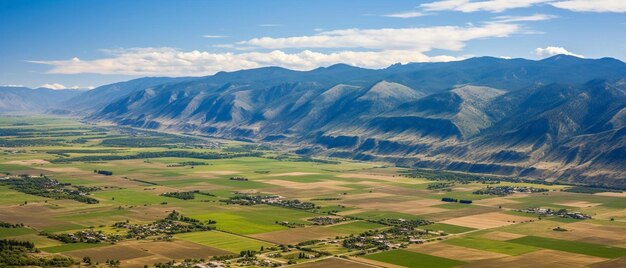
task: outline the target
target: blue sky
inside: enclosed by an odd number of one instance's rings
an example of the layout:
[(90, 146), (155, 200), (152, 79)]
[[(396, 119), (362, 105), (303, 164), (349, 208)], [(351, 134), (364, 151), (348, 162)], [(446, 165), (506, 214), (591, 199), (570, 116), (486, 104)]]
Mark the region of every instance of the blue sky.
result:
[(302, 70), (342, 63), (371, 68), (383, 68), (394, 63), (448, 61), (477, 56), (515, 57), (538, 59), (563, 52), (587, 58), (613, 57), (626, 61), (626, 0), (511, 0), (343, 1), (235, 1), (186, 1), (138, 0), (128, 1), (58, 0), (52, 1), (0, 0), (0, 85), (48, 86), (52, 88), (89, 87), (145, 76), (194, 76), (209, 75), (222, 70), (228, 71), (273, 65)]

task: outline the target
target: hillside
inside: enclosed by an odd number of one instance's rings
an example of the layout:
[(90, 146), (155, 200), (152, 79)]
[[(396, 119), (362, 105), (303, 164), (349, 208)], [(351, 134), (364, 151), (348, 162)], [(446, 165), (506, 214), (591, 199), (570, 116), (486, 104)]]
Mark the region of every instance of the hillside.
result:
[(40, 113), (52, 108), (57, 108), (62, 107), (61, 103), (84, 92), (79, 90), (54, 90), (46, 88), (40, 88), (34, 89), (23, 87), (0, 87), (0, 113)]
[(396, 65), (377, 70), (364, 69), (341, 64), (309, 71), (296, 71), (274, 67), (220, 73), (210, 76), (194, 78), (144, 78), (100, 87), (63, 102), (63, 106), (75, 113), (88, 114), (85, 120), (112, 122), (133, 127), (186, 132), (232, 139), (242, 139), (286, 145), (303, 153), (389, 161), (406, 166), (543, 178), (626, 186), (625, 156), (626, 98), (626, 63), (613, 59), (583, 59), (570, 56), (559, 55), (539, 61), (482, 57), (455, 62)]

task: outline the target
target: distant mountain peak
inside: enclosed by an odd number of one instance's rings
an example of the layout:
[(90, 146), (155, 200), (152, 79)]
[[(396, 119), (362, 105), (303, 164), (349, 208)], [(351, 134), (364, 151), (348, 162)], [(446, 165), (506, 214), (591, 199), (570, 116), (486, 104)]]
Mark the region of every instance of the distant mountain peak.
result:
[(407, 101), (412, 99), (416, 99), (424, 95), (422, 93), (414, 90), (404, 85), (398, 83), (381, 80), (373, 85), (364, 95), (359, 98), (361, 100), (376, 100), (381, 101), (386, 99), (390, 99)]
[(357, 70), (362, 69), (362, 68), (343, 63), (339, 63), (324, 67), (320, 67), (313, 70), (310, 72), (325, 71), (346, 71)]
[(543, 62), (548, 62), (567, 61), (576, 61), (583, 60), (586, 58), (583, 58), (571, 55), (562, 54), (558, 54), (541, 60)]

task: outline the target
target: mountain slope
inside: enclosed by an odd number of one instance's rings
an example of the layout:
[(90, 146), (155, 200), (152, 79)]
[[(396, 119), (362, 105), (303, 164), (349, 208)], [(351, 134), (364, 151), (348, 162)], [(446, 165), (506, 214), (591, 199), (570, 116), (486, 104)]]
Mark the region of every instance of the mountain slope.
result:
[(89, 116), (88, 120), (107, 121), (137, 127), (198, 133), (222, 137), (268, 141), (304, 148), (313, 153), (390, 161), (404, 165), (465, 171), (572, 180), (597, 180), (606, 185), (626, 185), (622, 162), (626, 108), (625, 91), (626, 63), (612, 59), (590, 60), (561, 55), (539, 61), (519, 59), (475, 58), (457, 62), (396, 65), (380, 70), (371, 70), (341, 65), (307, 71), (295, 71), (274, 67), (221, 73), (211, 76), (134, 87), (124, 95), (118, 93)]
[(55, 90), (44, 88), (33, 89), (24, 87), (0, 87), (0, 113), (32, 113), (43, 112), (49, 109), (57, 107), (64, 101), (69, 99), (82, 93), (84, 91), (76, 90)]
[(83, 93), (70, 99), (61, 102), (61, 105), (67, 107), (58, 107), (61, 109), (65, 108), (65, 109), (73, 111), (93, 111), (101, 108), (107, 104), (131, 93), (147, 88), (167, 83), (180, 82), (190, 78), (174, 78), (152, 77), (148, 77), (146, 78), (141, 78), (128, 81), (101, 86)]

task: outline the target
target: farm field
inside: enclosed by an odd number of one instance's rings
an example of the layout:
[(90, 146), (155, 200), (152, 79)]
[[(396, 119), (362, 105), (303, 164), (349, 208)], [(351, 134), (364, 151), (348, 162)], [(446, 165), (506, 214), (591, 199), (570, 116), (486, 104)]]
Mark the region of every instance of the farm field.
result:
[(459, 266), (465, 262), (463, 262), (449, 259), (413, 252), (402, 250), (394, 250), (368, 255), (367, 254), (366, 258), (378, 261), (407, 267), (412, 268), (424, 267), (425, 268), (431, 268), (442, 267), (442, 268)]
[[(285, 266), (304, 267), (521, 267), (541, 265), (538, 260), (559, 258), (571, 267), (618, 267), (626, 255), (626, 195), (614, 192), (590, 194), (567, 192), (573, 186), (499, 178), (488, 182), (469, 179), (462, 174), (450, 179), (411, 175), (411, 170), (384, 163), (308, 157), (268, 145), (82, 123), (70, 118), (50, 117), (6, 117), (0, 119), (0, 239), (30, 242), (45, 256), (71, 257), (76, 267), (90, 263), (93, 267), (151, 267), (169, 262), (211, 263), (233, 267)], [(514, 191), (506, 194), (476, 194), (488, 186), (501, 191)], [(532, 192), (530, 187), (544, 190)]]

